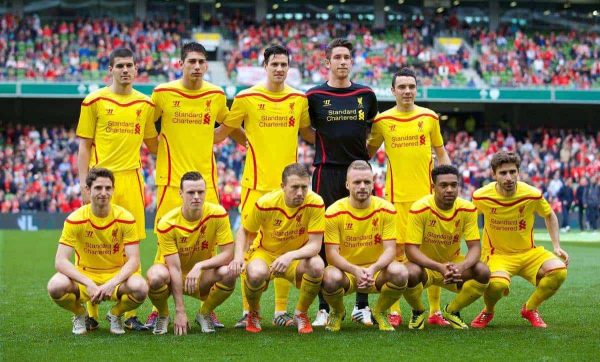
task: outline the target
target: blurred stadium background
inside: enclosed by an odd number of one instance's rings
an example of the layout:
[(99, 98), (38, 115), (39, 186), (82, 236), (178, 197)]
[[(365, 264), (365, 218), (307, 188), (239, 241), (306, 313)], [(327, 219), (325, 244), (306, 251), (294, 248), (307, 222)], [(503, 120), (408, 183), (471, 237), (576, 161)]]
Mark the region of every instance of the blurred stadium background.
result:
[[(260, 63), (264, 46), (275, 41), (286, 44), (293, 56), (288, 82), (302, 90), (325, 81), (324, 48), (332, 37), (349, 37), (356, 46), (353, 80), (370, 85), (378, 95), (380, 111), (394, 105), (389, 88), (392, 74), (403, 65), (413, 66), (420, 75), (418, 102), (439, 112), (445, 141), (453, 162), (460, 167), (465, 183), (463, 196), (469, 199), (473, 190), (491, 179), (487, 165), (491, 154), (499, 149), (517, 150), (523, 156), (523, 178), (544, 190), (556, 212), (567, 218), (562, 227), (596, 228), (597, 221), (588, 219), (577, 191), (580, 184), (598, 184), (600, 131), (600, 2), (593, 0), (561, 1), (378, 0), (374, 1), (342, 0), (315, 3), (279, 0), (229, 1), (203, 0), (173, 1), (137, 0), (103, 1), (45, 0), (0, 0), (0, 205), (1, 228), (35, 229), (60, 227), (64, 215), (80, 206), (80, 189), (76, 166), (77, 139), (74, 133), (83, 96), (107, 83), (108, 53), (117, 46), (128, 46), (135, 51), (140, 72), (135, 87), (149, 95), (156, 84), (180, 77), (179, 50), (182, 44), (193, 39), (202, 43), (210, 50), (209, 80), (223, 87), (230, 99), (239, 91), (261, 80), (263, 73)], [(245, 150), (229, 141), (214, 147), (219, 166), (219, 184), (223, 203), (236, 219), (240, 187), (238, 181), (244, 162)], [(155, 209), (154, 158), (144, 152), (143, 159), (148, 213)], [(382, 151), (372, 162), (377, 169), (377, 191), (383, 193), (385, 166)], [(313, 158), (313, 148), (301, 142), (298, 159), (310, 165)]]

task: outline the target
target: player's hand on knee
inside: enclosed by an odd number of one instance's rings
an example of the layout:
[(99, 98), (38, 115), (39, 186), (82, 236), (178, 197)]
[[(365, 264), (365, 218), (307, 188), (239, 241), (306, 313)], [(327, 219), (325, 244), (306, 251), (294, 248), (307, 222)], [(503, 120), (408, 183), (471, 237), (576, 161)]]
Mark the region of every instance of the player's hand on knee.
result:
[(190, 271), (187, 276), (184, 285), (184, 291), (189, 294), (193, 294), (196, 290), (199, 283), (200, 276), (202, 268), (198, 265), (200, 264), (198, 262)]
[(292, 261), (292, 259), (287, 253), (280, 256), (276, 259), (273, 262), (270, 267), (271, 271), (271, 273), (277, 274), (281, 274), (285, 273)]
[(186, 313), (184, 312), (176, 312), (174, 322), (174, 334), (177, 335), (186, 335), (189, 328), (189, 325)]
[(228, 267), (229, 274), (236, 277), (239, 276), (244, 269), (245, 268), (245, 264), (243, 260), (238, 260), (234, 258), (229, 264)]
[(567, 265), (568, 267), (569, 261), (569, 256), (567, 252), (562, 249), (562, 248), (559, 247), (554, 249), (554, 253), (564, 261), (565, 265)]

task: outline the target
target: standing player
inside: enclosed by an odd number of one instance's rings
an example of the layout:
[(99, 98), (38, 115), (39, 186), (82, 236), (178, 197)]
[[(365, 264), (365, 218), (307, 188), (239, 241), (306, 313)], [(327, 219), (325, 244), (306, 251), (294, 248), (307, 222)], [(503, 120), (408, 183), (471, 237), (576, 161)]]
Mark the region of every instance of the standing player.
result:
[[(521, 316), (529, 321), (533, 327), (546, 328), (537, 308), (546, 300), (556, 293), (566, 278), (569, 255), (560, 247), (558, 219), (548, 203), (543, 197), (541, 191), (519, 180), (520, 157), (516, 153), (502, 151), (495, 154), (491, 161), (492, 173), (496, 181), (474, 191), (473, 201), (479, 212), (484, 215), (484, 232), (482, 259), (488, 266), (491, 273), (490, 284), (484, 295), (485, 309), (472, 321), (471, 326), (477, 328), (485, 328), (494, 317), (496, 303), (504, 296), (508, 294), (512, 277), (517, 274), (537, 287), (521, 310)], [(533, 233), (535, 212), (544, 218), (554, 249), (554, 254), (534, 244)]]
[[(182, 294), (190, 295), (203, 301), (202, 305), (195, 318), (203, 333), (214, 333), (215, 329), (211, 316), (214, 309), (226, 300), (234, 290), (236, 277), (229, 274), (227, 266), (233, 258), (233, 241), (227, 212), (220, 205), (205, 201), (206, 193), (206, 183), (198, 171), (184, 173), (180, 182), (180, 196), (183, 201), (183, 206), (174, 208), (163, 216), (157, 225), (158, 245), (158, 253), (154, 264), (147, 272), (148, 282), (150, 287), (149, 296), (159, 315), (154, 327), (154, 334), (166, 334), (169, 322), (168, 296), (172, 293), (176, 311), (174, 322), (174, 331), (176, 335), (187, 334), (188, 322)], [(213, 255), (216, 244), (221, 249), (218, 255)]]
[[(215, 130), (215, 143), (220, 142), (234, 130), (240, 128), (243, 124), (247, 139), (248, 150), (241, 182), (242, 188), (242, 220), (246, 219), (250, 211), (259, 198), (269, 192), (279, 188), (281, 173), (285, 166), (297, 161), (298, 133), (307, 141), (314, 144), (314, 132), (310, 126), (307, 98), (303, 93), (285, 84), (289, 66), (289, 54), (287, 49), (280, 45), (272, 45), (264, 50), (264, 67), (267, 77), (266, 83), (257, 85), (242, 91), (235, 97), (229, 114), (223, 124)], [(285, 279), (275, 279), (275, 311), (273, 323), (276, 325), (287, 326), (293, 323), (293, 319), (287, 312), (287, 299), (291, 285)], [(236, 326), (244, 328), (248, 305), (242, 289), (242, 298), (244, 305), (244, 315)]]
[(374, 176), (369, 163), (360, 159), (351, 163), (347, 171), (347, 179), (346, 183), (350, 196), (339, 200), (326, 210), (325, 240), (329, 265), (326, 269), (323, 281), (323, 294), (331, 308), (326, 328), (331, 331), (339, 331), (345, 314), (343, 296), (359, 290), (365, 293), (380, 293), (379, 299), (373, 309), (373, 316), (382, 331), (394, 331), (394, 327), (388, 322), (386, 314), (391, 305), (401, 297), (407, 285), (408, 272), (404, 265), (394, 260), (396, 256), (396, 211), (391, 203), (372, 195)]
[[(468, 329), (459, 312), (482, 296), (489, 283), (489, 269), (480, 261), (481, 249), (477, 217), (477, 210), (471, 202), (458, 198), (459, 184), (459, 172), (454, 166), (442, 165), (434, 168), (431, 175), (434, 186), (434, 195), (428, 195), (417, 201), (411, 206), (409, 215), (405, 249), (408, 260), (407, 266), (410, 275), (409, 286), (404, 295), (414, 311), (408, 329), (423, 329), (425, 322), (425, 310), (421, 301), (422, 289), (437, 285), (458, 293), (454, 300), (443, 309), (443, 317), (456, 329)], [(468, 250), (466, 256), (461, 254), (460, 242), (464, 237)]]
[[(310, 89), (307, 93), (311, 123), (316, 132), (315, 142), (316, 152), (313, 164), (316, 168), (312, 182), (313, 190), (321, 196), (327, 208), (338, 200), (348, 196), (346, 185), (346, 173), (349, 165), (356, 160), (368, 161), (369, 157), (366, 146), (367, 137), (371, 127), (371, 122), (377, 113), (377, 98), (370, 87), (350, 82), (350, 74), (352, 67), (352, 43), (345, 39), (337, 38), (327, 45), (325, 64), (329, 71), (329, 80), (325, 83)], [(357, 293), (356, 305), (352, 313), (352, 319), (366, 324), (372, 324), (370, 311), (368, 307), (368, 294)], [(319, 310), (312, 326), (324, 326), (327, 321), (329, 306), (319, 293)], [(320, 255), (326, 263), (325, 247), (321, 248)]]
[[(378, 115), (373, 122), (372, 132), (368, 143), (369, 155), (372, 157), (384, 142), (386, 155), (388, 160), (386, 178), (386, 198), (394, 204), (398, 214), (397, 233), (400, 244), (404, 244), (409, 210), (413, 202), (432, 192), (431, 171), (433, 167), (432, 147), (436, 155), (438, 163), (443, 165), (451, 164), (443, 144), (438, 117), (434, 111), (414, 104), (417, 93), (417, 81), (415, 72), (408, 68), (403, 68), (393, 76), (391, 90), (396, 100), (396, 106)], [(440, 308), (440, 288), (436, 286), (428, 289), (430, 313), (428, 324), (448, 325), (441, 315)], [(397, 302), (392, 308), (390, 319), (393, 325), (399, 325), (401, 321), (400, 306)], [(402, 250), (397, 259), (401, 261), (405, 258)]]
[[(306, 312), (319, 292), (323, 275), (324, 264), (318, 253), (321, 247), (324, 225), (324, 205), (321, 197), (309, 190), (310, 174), (304, 165), (294, 163), (284, 168), (282, 175), (281, 189), (269, 193), (260, 198), (251, 209), (247, 218), (243, 219), (243, 231), (239, 233), (236, 242), (235, 258), (230, 265), (231, 272), (235, 275), (239, 274), (247, 259), (245, 270), (246, 277), (241, 280), (249, 308), (245, 327), (248, 332), (256, 333), (261, 331), (260, 320), (260, 299), (263, 292), (267, 289), (269, 280), (283, 278), (300, 288), (299, 298), (294, 315), (294, 321), (300, 334), (312, 333), (312, 327)], [(253, 239), (255, 247), (248, 251), (248, 245)]]
[[(110, 53), (109, 60), (109, 73), (112, 77), (112, 84), (89, 94), (82, 103), (77, 131), (77, 135), (80, 139), (78, 158), (79, 179), (85, 181), (90, 167), (104, 167), (113, 172), (116, 186), (112, 202), (123, 207), (134, 215), (139, 240), (146, 239), (145, 222), (144, 182), (141, 173), (140, 149), (143, 141), (153, 154), (157, 151), (157, 133), (153, 123), (154, 105), (149, 98), (131, 86), (137, 74), (137, 69), (132, 51), (125, 48), (119, 48)], [(135, 312), (126, 314), (125, 327), (139, 331), (147, 329), (137, 318)], [(93, 329), (97, 328), (98, 308), (88, 304), (88, 328)], [(90, 200), (84, 189), (82, 197), (85, 204)]]
[[(197, 170), (206, 178), (206, 201), (219, 204), (217, 172), (213, 152), (214, 130), (215, 122), (219, 123), (223, 121), (228, 113), (225, 94), (221, 88), (202, 79), (208, 70), (207, 51), (200, 43), (192, 42), (182, 46), (180, 62), (183, 78), (156, 86), (151, 98), (155, 105), (154, 120), (160, 119), (160, 135), (156, 165), (157, 203), (155, 229), (163, 215), (174, 208), (180, 206), (182, 202), (180, 195), (178, 182), (186, 171)], [(159, 313), (155, 310), (148, 317), (146, 325), (153, 326)], [(214, 325), (218, 327), (223, 326), (212, 313)]]
[[(87, 173), (85, 183), (91, 202), (81, 207), (69, 215), (65, 222), (55, 259), (57, 272), (48, 282), (48, 293), (55, 303), (74, 314), (72, 332), (77, 335), (86, 333), (86, 321), (87, 313), (82, 303), (88, 301), (96, 304), (109, 299), (117, 302), (109, 311), (106, 317), (110, 324), (110, 332), (114, 334), (125, 334), (121, 318), (123, 313), (139, 307), (146, 297), (149, 288), (143, 278), (137, 272), (140, 264), (139, 251), (139, 240), (133, 215), (119, 205), (111, 205), (115, 179), (109, 170), (102, 168), (94, 168)], [(77, 256), (75, 265), (70, 261), (74, 250)]]

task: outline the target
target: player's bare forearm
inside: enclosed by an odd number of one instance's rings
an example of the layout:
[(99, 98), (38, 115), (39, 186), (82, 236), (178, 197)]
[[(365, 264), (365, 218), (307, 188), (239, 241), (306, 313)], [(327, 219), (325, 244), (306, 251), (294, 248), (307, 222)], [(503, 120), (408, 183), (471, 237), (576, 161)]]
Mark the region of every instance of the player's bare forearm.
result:
[(380, 146), (380, 145), (377, 146), (367, 145), (367, 147), (369, 158), (373, 158), (377, 152)]
[(463, 265), (463, 271), (472, 267), (480, 260), (481, 256), (481, 245), (480, 240), (471, 240), (466, 242), (468, 249), (467, 253), (464, 260), (461, 264)]
[(313, 129), (309, 126), (310, 127), (304, 127), (299, 129), (299, 132), (302, 138), (303, 139), (307, 142), (311, 144), (315, 144), (316, 139), (315, 134), (315, 130)]
[(321, 249), (323, 234), (319, 233), (317, 234), (309, 234), (309, 239), (307, 243), (299, 249), (294, 251), (288, 252), (294, 260), (305, 259), (310, 258), (317, 255)]
[(343, 257), (339, 254), (339, 246), (336, 244), (326, 244), (326, 255), (328, 264), (332, 265), (341, 270), (355, 275), (357, 274), (356, 270), (360, 267), (349, 262)]
[(171, 283), (170, 287), (172, 291), (175, 307), (177, 313), (185, 313), (185, 309), (183, 295), (183, 283), (182, 279), (180, 259), (178, 254), (173, 254), (165, 257), (165, 261), (170, 275)]
[(95, 284), (92, 280), (83, 274), (74, 266), (70, 260), (72, 256), (74, 250), (72, 247), (61, 244), (59, 244), (57, 252), (55, 259), (55, 267), (58, 272), (63, 274), (72, 280), (80, 284), (87, 286), (91, 284)]
[(245, 131), (241, 128), (236, 128), (230, 133), (229, 137), (235, 142), (245, 147), (247, 147), (247, 139)]
[(383, 243), (384, 248), (384, 252), (380, 256), (375, 263), (373, 263), (370, 267), (374, 272), (374, 273), (388, 266), (395, 259), (396, 253), (396, 240), (384, 240)]
[(209, 259), (202, 261), (202, 269), (212, 269), (227, 265), (233, 260), (234, 250), (234, 243), (230, 243), (230, 244), (219, 246), (220, 253), (214, 256)]
[(451, 163), (448, 153), (446, 151), (444, 146), (440, 146), (438, 147), (434, 147), (434, 149), (438, 162), (439, 165), (450, 165)]
[(222, 123), (219, 127), (215, 128), (214, 133), (214, 138), (213, 142), (214, 144), (218, 144), (224, 141), (234, 129), (223, 124)]
[(78, 168), (79, 177), (81, 186), (83, 187), (88, 174), (90, 158), (91, 158), (91, 151), (93, 140), (88, 138), (80, 138), (78, 150), (77, 162)]
[(442, 264), (435, 261), (426, 256), (425, 254), (420, 251), (420, 246), (415, 244), (405, 244), (405, 249), (408, 260), (422, 267), (442, 272), (445, 268)]
[(154, 137), (152, 138), (148, 138), (144, 139), (144, 143), (148, 149), (150, 153), (156, 155), (158, 151), (158, 137)]
[(560, 248), (559, 229), (559, 225), (558, 220), (556, 215), (553, 210), (549, 215), (544, 218), (547, 229), (554, 249)]
[(243, 258), (249, 247), (249, 241), (254, 239), (256, 237), (256, 233), (252, 233), (246, 230), (242, 226), (238, 230), (235, 243), (234, 259), (243, 259)]

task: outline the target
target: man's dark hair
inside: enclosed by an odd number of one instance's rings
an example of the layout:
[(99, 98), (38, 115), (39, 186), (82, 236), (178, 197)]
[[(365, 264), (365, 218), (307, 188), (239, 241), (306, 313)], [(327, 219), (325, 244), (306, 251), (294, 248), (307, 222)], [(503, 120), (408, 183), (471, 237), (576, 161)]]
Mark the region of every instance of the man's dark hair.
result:
[(183, 185), (184, 181), (195, 181), (204, 180), (204, 179), (200, 173), (196, 171), (190, 171), (185, 173), (182, 177), (180, 181), (180, 189), (183, 190)]
[(311, 175), (308, 169), (305, 165), (298, 163), (294, 163), (285, 167), (282, 173), (282, 181), (284, 185), (287, 183), (287, 179), (291, 176), (294, 175), (298, 176), (302, 178), (306, 178), (306, 177), (310, 178)]
[(109, 56), (109, 64), (110, 66), (114, 66), (114, 62), (116, 57), (125, 58), (130, 57), (134, 59), (134, 64), (135, 62), (135, 57), (133, 52), (130, 48), (117, 48), (112, 51)]
[(334, 38), (328, 45), (326, 49), (326, 59), (330, 59), (332, 54), (332, 50), (335, 48), (339, 47), (343, 47), (348, 49), (351, 55), (353, 54), (353, 47), (352, 43), (348, 40), (344, 38)]
[(514, 164), (519, 170), (521, 162), (521, 159), (518, 154), (512, 152), (500, 151), (493, 155), (491, 162), (492, 172), (495, 173), (498, 167), (504, 164)]
[(182, 46), (181, 51), (181, 56), (180, 58), (183, 63), (190, 52), (197, 52), (203, 54), (207, 59), (208, 57), (207, 52), (204, 46), (201, 44), (197, 42), (189, 42)]
[(450, 165), (438, 165), (432, 170), (431, 175), (433, 183), (435, 184), (438, 176), (441, 175), (451, 174), (456, 175), (459, 180), (460, 180), (459, 173), (458, 169), (454, 166)]
[(288, 59), (288, 64), (290, 60), (289, 51), (285, 47), (279, 44), (275, 44), (268, 47), (264, 50), (264, 56), (263, 65), (267, 65), (271, 57), (275, 55), (281, 54), (285, 55)]
[(404, 67), (399, 70), (399, 71), (395, 73), (392, 79), (392, 88), (395, 88), (396, 78), (402, 76), (412, 77), (414, 78), (416, 83), (417, 83), (417, 78), (416, 74), (414, 70), (408, 67)]
[(109, 178), (110, 179), (113, 186), (114, 187), (115, 180), (114, 177), (113, 173), (109, 170), (105, 168), (91, 168), (89, 171), (85, 181), (85, 183), (89, 189), (92, 185), (95, 180), (101, 177)]

